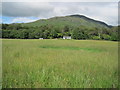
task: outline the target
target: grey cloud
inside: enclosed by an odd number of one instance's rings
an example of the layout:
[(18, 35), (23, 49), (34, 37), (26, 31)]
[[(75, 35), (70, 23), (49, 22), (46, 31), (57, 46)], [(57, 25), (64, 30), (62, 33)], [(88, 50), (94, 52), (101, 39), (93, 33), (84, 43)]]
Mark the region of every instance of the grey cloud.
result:
[(42, 15), (43, 16), (47, 16), (52, 12), (54, 8), (50, 5), (47, 3), (39, 3), (25, 2), (5, 2), (3, 3), (2, 4), (2, 12), (3, 16), (19, 17), (25, 17), (34, 16), (38, 16)]

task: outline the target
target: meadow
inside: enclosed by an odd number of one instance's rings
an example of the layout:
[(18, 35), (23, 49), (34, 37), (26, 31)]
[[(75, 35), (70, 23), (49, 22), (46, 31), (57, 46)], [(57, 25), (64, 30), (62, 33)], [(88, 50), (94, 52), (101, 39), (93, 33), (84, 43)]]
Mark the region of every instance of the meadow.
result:
[(32, 39), (27, 40), (23, 39), (3, 39), (2, 42), (2, 63), (3, 65), (2, 69), (3, 75), (2, 73), (3, 82), (2, 87), (5, 88), (117, 88), (118, 86), (118, 42), (108, 41), (86, 40), (60, 40), (50, 39), (46, 40)]

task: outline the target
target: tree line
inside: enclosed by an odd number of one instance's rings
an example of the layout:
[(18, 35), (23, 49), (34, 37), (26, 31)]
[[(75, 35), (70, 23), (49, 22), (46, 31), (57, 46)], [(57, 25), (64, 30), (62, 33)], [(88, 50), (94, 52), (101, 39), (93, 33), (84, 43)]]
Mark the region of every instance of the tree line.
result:
[(85, 26), (72, 27), (68, 25), (66, 25), (62, 27), (58, 27), (50, 25), (36, 26), (37, 27), (28, 26), (24, 26), (20, 24), (2, 24), (2, 38), (17, 39), (35, 39), (42, 38), (47, 39), (62, 38), (64, 36), (71, 36), (73, 40), (74, 39), (80, 40), (82, 39), (84, 40), (85, 39), (102, 40), (107, 40), (118, 41), (118, 27), (104, 28), (92, 27), (94, 28), (83, 27)]

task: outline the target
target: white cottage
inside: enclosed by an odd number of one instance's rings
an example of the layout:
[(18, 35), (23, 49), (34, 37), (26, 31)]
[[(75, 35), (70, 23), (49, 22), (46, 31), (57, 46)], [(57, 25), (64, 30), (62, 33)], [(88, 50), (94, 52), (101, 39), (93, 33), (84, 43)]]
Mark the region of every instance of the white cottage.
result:
[(42, 40), (44, 38), (38, 38)]
[(71, 36), (63, 36), (63, 39), (71, 39)]

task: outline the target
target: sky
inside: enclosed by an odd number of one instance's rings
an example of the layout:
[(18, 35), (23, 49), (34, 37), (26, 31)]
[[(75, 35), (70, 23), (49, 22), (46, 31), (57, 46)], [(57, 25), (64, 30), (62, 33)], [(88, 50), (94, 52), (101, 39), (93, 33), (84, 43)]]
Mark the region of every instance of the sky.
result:
[(110, 25), (117, 25), (118, 23), (118, 2), (85, 2), (52, 2), (47, 2), (49, 1), (43, 2), (34, 2), (36, 1), (32, 2), (28, 1), (30, 2), (24, 0), (24, 2), (19, 2), (19, 0), (15, 2), (11, 2), (8, 0), (3, 0), (2, 5), (2, 16), (0, 16), (0, 20), (2, 20), (2, 23), (26, 23), (35, 21), (39, 19), (45, 19), (57, 16), (64, 16), (77, 14), (84, 15), (88, 17), (93, 19), (102, 21)]

